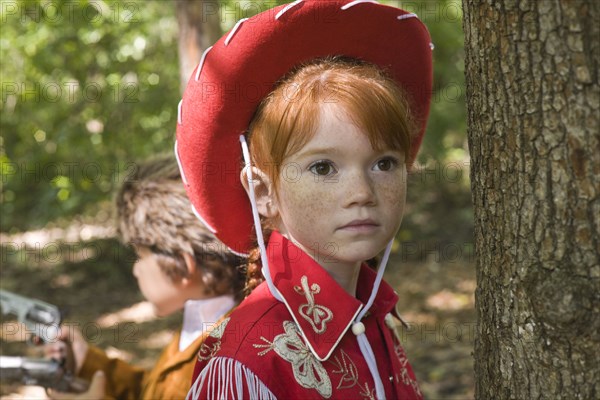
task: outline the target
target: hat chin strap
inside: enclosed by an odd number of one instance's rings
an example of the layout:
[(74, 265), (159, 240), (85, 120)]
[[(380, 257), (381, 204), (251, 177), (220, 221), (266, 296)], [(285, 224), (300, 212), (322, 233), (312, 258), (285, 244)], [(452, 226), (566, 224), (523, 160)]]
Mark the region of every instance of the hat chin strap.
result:
[[(360, 350), (367, 363), (369, 369), (374, 380), (377, 399), (385, 399), (385, 392), (372, 348), (365, 333), (365, 326), (361, 321), (372, 305), (378, 292), (389, 257), (393, 242), (393, 238), (388, 244), (381, 262), (378, 268), (377, 274), (369, 300), (355, 319), (352, 325), (352, 332), (356, 335)], [(262, 272), (268, 287), (273, 297), (279, 301), (284, 302), (281, 294), (274, 285), (271, 277), (260, 219), (255, 197), (253, 181), (252, 165), (247, 142), (244, 135), (240, 135), (240, 139), (247, 175), (249, 194), (256, 233), (262, 261)]]
[(376, 359), (365, 332), (365, 326), (361, 321), (364, 316), (372, 305), (378, 292), (383, 275), (386, 268), (393, 243), (393, 239), (392, 238), (386, 247), (382, 260), (379, 265), (373, 287), (370, 297), (365, 306), (357, 316), (352, 325), (352, 332), (357, 336), (357, 340), (361, 351), (366, 361), (374, 381), (377, 399), (385, 399), (385, 392), (381, 378), (377, 366)]
[(266, 249), (262, 232), (262, 228), (256, 201), (253, 183), (253, 177), (251, 160), (247, 143), (244, 135), (240, 135), (240, 140), (246, 169), (249, 192), (249, 196), (251, 204), (255, 229), (261, 257), (262, 273), (265, 278), (269, 289), (274, 298), (283, 303), (283, 299), (280, 293), (274, 285), (271, 278), (269, 266)]

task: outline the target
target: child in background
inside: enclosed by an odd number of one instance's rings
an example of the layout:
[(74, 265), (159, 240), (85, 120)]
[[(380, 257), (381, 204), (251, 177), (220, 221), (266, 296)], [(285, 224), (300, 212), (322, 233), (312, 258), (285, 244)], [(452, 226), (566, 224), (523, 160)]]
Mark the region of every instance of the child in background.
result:
[[(189, 399), (358, 398), (418, 399), (422, 397), (411, 368), (394, 330), (399, 317), (394, 308), (399, 296), (381, 278), (404, 211), (407, 172), (415, 158), (425, 130), (432, 84), (431, 45), (429, 34), (416, 15), (371, 1), (299, 0), (241, 21), (204, 55), (180, 102), (176, 150), (189, 196), (199, 216), (229, 248), (250, 255), (249, 289), (265, 278), (201, 346)], [(377, 272), (364, 263), (386, 249)], [(243, 155), (246, 166), (241, 172), (241, 183), (233, 180)], [(249, 229), (254, 221), (257, 247), (251, 248)]]
[[(80, 332), (65, 332), (64, 341), (47, 347), (47, 355), (57, 358), (66, 356), (74, 360), (74, 371), (78, 377), (89, 380), (94, 376), (93, 384), (87, 393), (77, 395), (51, 392), (52, 398), (183, 399), (188, 391), (197, 353), (209, 331), (236, 303), (242, 291), (243, 277), (236, 268), (244, 261), (230, 252), (194, 216), (184, 190), (175, 158), (163, 156), (139, 165), (134, 176), (130, 176), (120, 189), (116, 197), (119, 234), (123, 241), (134, 246), (138, 259), (132, 270), (142, 293), (152, 304), (157, 316), (167, 316), (183, 308), (183, 323), (181, 331), (177, 332), (151, 371), (129, 365), (122, 360), (110, 358), (101, 350), (86, 343)], [(96, 371), (102, 371), (104, 376), (95, 376)], [(106, 380), (106, 385), (98, 384), (98, 380)]]

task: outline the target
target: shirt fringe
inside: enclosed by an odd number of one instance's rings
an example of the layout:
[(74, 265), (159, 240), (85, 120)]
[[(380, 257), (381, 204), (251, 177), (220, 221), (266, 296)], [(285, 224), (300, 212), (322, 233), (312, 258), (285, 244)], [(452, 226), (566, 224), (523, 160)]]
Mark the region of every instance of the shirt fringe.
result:
[(198, 376), (187, 395), (186, 400), (199, 400), (202, 392), (206, 395), (206, 400), (243, 399), (246, 392), (251, 400), (258, 399), (263, 400), (276, 400), (276, 398), (264, 383), (249, 369), (244, 365), (238, 361), (228, 357), (215, 357), (208, 362), (206, 366)]

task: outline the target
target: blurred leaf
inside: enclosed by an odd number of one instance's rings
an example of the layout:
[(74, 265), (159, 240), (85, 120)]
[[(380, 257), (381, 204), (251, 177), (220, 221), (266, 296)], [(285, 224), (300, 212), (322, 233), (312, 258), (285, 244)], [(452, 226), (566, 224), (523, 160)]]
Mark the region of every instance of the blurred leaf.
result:
[[(172, 3), (164, 1), (96, 1), (54, 2), (28, 1), (3, 2), (0, 58), (2, 89), (2, 118), (0, 124), (3, 138), (0, 150), (3, 190), (15, 194), (10, 198), (4, 196), (0, 227), (3, 231), (39, 228), (59, 217), (67, 217), (82, 213), (94, 214), (102, 208), (101, 204), (110, 200), (110, 193), (127, 174), (123, 165), (158, 152), (171, 151), (174, 139), (176, 109), (179, 98), (179, 68), (177, 58), (177, 24)], [(63, 177), (69, 180), (69, 186), (65, 188)]]

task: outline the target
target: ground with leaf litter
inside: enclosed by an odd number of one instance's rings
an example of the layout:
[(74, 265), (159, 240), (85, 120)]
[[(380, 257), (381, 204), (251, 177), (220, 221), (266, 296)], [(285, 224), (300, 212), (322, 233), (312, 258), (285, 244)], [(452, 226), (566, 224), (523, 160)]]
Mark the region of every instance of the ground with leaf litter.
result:
[[(145, 367), (150, 367), (171, 336), (171, 331), (179, 326), (181, 314), (159, 319), (154, 317), (148, 304), (143, 301), (131, 272), (134, 254), (112, 238), (83, 242), (46, 245), (26, 250), (12, 242), (3, 242), (2, 288), (58, 305), (64, 311), (66, 325), (80, 328), (91, 343), (105, 349), (111, 354)], [(414, 248), (401, 245), (401, 251), (397, 251), (390, 261), (385, 279), (396, 288), (400, 298), (398, 309), (409, 328), (400, 327), (399, 332), (426, 399), (473, 399), (473, 382), (472, 353), (475, 325), (473, 302), (475, 279), (472, 260), (464, 254), (458, 254), (459, 248), (441, 247), (429, 249), (416, 260), (409, 256)], [(2, 320), (1, 354), (39, 356), (41, 350), (21, 342), (24, 330), (19, 328), (11, 317), (4, 316)], [(44, 394), (39, 389), (2, 384), (0, 393), (6, 398), (38, 397)]]

